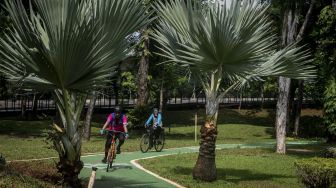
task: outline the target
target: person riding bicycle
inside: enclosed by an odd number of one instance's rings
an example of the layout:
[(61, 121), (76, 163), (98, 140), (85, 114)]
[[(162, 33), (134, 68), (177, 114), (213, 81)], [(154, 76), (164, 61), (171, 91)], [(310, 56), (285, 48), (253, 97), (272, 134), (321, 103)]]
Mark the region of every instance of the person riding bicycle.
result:
[[(158, 137), (162, 130), (162, 117), (157, 108), (154, 108), (152, 113), (146, 122), (145, 126), (148, 128), (149, 128), (150, 142), (150, 148), (154, 147), (153, 146), (153, 136)], [(150, 126), (150, 124), (152, 121), (152, 126)]]
[[(111, 131), (116, 131), (115, 135), (116, 137), (119, 141), (119, 143), (117, 147), (117, 152), (115, 153), (119, 154), (121, 153), (121, 149), (120, 149), (124, 142), (127, 137), (128, 139), (128, 131), (127, 127), (128, 121), (127, 117), (125, 114), (121, 113), (121, 109), (118, 107), (116, 107), (113, 113), (109, 114), (108, 118), (103, 127), (100, 131), (101, 134), (104, 134), (104, 130)], [(112, 139), (112, 135), (111, 134), (107, 134), (105, 146), (105, 156), (101, 162), (106, 163), (106, 161), (108, 154), (109, 149), (111, 146)]]

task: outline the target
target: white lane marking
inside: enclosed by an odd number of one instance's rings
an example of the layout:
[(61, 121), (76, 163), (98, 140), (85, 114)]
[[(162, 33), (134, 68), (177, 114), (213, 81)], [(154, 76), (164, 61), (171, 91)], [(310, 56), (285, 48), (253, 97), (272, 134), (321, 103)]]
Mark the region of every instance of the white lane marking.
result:
[(173, 155), (177, 154), (175, 153), (173, 154), (167, 154), (155, 156), (142, 158), (138, 159), (135, 159), (130, 161), (134, 166), (140, 170), (141, 170), (151, 175), (168, 183), (178, 188), (185, 188), (185, 187), (173, 181), (160, 176), (160, 175), (157, 174), (153, 172), (146, 169), (137, 162), (139, 160), (141, 160), (153, 158), (166, 156)]
[[(106, 165), (108, 164), (102, 164), (104, 163), (97, 164), (85, 163), (83, 167), (85, 168), (89, 168), (92, 169), (90, 168), (95, 167), (99, 169), (106, 169)], [(123, 168), (127, 168), (131, 169), (132, 167), (133, 166), (128, 163), (115, 163), (112, 165), (112, 169), (114, 167), (119, 168), (117, 167)]]

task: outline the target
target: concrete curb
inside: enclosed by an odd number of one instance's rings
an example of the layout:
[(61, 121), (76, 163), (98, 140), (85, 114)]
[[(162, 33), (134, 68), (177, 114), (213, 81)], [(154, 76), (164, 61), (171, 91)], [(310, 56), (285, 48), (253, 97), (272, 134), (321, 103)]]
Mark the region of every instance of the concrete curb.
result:
[(157, 174), (153, 172), (146, 169), (138, 163), (139, 160), (143, 160), (148, 159), (160, 157), (174, 155), (176, 155), (176, 153), (172, 154), (167, 154), (155, 156), (142, 158), (136, 159), (130, 161), (132, 165), (133, 165), (137, 168), (147, 173), (152, 175), (153, 176), (166, 182), (178, 188), (187, 188), (173, 181), (160, 176), (160, 175)]

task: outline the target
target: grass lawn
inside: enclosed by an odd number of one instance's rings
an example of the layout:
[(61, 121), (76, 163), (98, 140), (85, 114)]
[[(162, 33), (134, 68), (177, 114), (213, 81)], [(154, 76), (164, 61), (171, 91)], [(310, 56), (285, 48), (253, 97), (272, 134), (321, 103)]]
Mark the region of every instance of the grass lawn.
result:
[(140, 160), (140, 164), (146, 168), (180, 184), (187, 187), (203, 188), (207, 187), (216, 188), (238, 188), (242, 187), (257, 188), (286, 188), (305, 187), (300, 183), (299, 183), (295, 173), (294, 162), (298, 159), (306, 157), (311, 157), (319, 154), (317, 151), (321, 148), (305, 146), (305, 151), (300, 147), (291, 149), (288, 155), (281, 155), (275, 154), (273, 150), (265, 149), (228, 149), (217, 151), (216, 156), (217, 173), (218, 180), (212, 183), (208, 183), (197, 181), (192, 179), (192, 170), (195, 164), (197, 157), (197, 153), (189, 154), (182, 154), (144, 160)]
[[(45, 142), (46, 131), (51, 121), (21, 121), (10, 119), (0, 120), (0, 152), (9, 160), (30, 159), (35, 158), (54, 157), (58, 156), (53, 149), (48, 149), (48, 146)], [(274, 131), (274, 111), (269, 111), (265, 110), (261, 111), (245, 110), (237, 111), (239, 110), (224, 109), (226, 110), (220, 110), (218, 122), (218, 127), (219, 133), (217, 141), (218, 144), (227, 143), (257, 143), (274, 141), (273, 133)], [(170, 111), (165, 114), (164, 119), (165, 125), (171, 125), (171, 129), (170, 133), (166, 129), (167, 137), (166, 148), (199, 145), (194, 140), (194, 111)], [(95, 115), (93, 119), (94, 121), (92, 131), (92, 136), (90, 142), (83, 142), (82, 150), (83, 154), (90, 153), (102, 152), (105, 140), (105, 138), (98, 135), (99, 130), (105, 120), (105, 115)], [(123, 147), (123, 151), (135, 151), (139, 150), (139, 140), (141, 136), (141, 132), (131, 132), (130, 137), (125, 143)], [(306, 116), (313, 114), (320, 113), (319, 111), (309, 110), (304, 110), (302, 114)], [(204, 120), (204, 111), (200, 111), (198, 121), (200, 126)], [(199, 134), (199, 125), (196, 132)]]
[[(223, 185), (237, 187), (275, 187), (278, 185), (293, 185), (298, 186), (294, 173), (292, 164), (295, 159), (302, 156), (298, 155), (279, 156), (268, 150), (226, 150), (218, 152), (217, 158), (219, 173), (219, 181), (212, 184), (222, 188)], [(14, 160), (51, 157), (57, 157), (57, 153), (53, 149), (49, 149), (45, 141), (48, 126), (51, 122), (47, 120), (35, 121), (20, 121), (13, 118), (2, 118), (0, 121), (0, 152), (5, 156), (7, 160)], [(274, 111), (270, 110), (256, 111), (258, 110), (236, 110), (226, 109), (219, 112), (218, 127), (219, 133), (217, 141), (218, 144), (227, 143), (257, 143), (274, 141)], [(55, 169), (56, 159), (47, 161), (10, 163), (7, 171), (0, 173), (0, 188), (5, 187), (55, 187), (56, 182), (60, 179), (59, 175)], [(189, 186), (209, 186), (210, 184), (202, 183), (196, 184), (191, 178), (190, 173), (197, 157), (196, 153), (187, 155), (180, 155), (145, 161), (141, 161), (147, 167), (183, 184)], [(194, 140), (194, 115), (195, 111), (169, 111), (164, 114), (164, 126), (171, 125), (170, 133), (166, 128), (166, 148), (199, 145)], [(104, 146), (105, 138), (98, 135), (99, 130), (105, 121), (106, 115), (96, 114), (93, 118), (93, 124), (91, 140), (88, 142), (83, 142), (82, 154), (102, 152)], [(132, 131), (121, 151), (135, 151), (139, 150), (139, 142), (142, 132), (136, 132)], [(321, 111), (305, 109), (302, 113), (302, 123), (309, 122), (312, 115), (321, 115)], [(198, 122), (200, 126), (204, 120), (204, 110), (200, 110)], [(305, 146), (301, 146), (301, 150), (306, 150)], [(198, 125), (197, 132), (199, 137), (199, 127)], [(318, 150), (321, 146), (314, 146)], [(162, 159), (163, 163), (159, 163)]]

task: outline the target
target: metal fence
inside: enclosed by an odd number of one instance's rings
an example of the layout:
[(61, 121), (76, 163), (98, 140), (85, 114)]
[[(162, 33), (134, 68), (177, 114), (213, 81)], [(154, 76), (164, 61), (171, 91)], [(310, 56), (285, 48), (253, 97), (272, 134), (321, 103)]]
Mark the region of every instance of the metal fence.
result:
[[(36, 105), (35, 109), (39, 111), (48, 110), (55, 110), (55, 104), (50, 94), (46, 94), (40, 95), (36, 99), (37, 96), (33, 94), (27, 95), (15, 95), (8, 98), (0, 98), (0, 112), (13, 112), (20, 111), (23, 105), (21, 104), (25, 103), (25, 107), (27, 111), (33, 110), (35, 104)], [(104, 94), (106, 93), (102, 93), (97, 96), (95, 108), (98, 109), (108, 109), (112, 108), (117, 105), (121, 105), (127, 107), (133, 107), (137, 102), (134, 96), (124, 97), (122, 96), (117, 100), (113, 93)], [(235, 105), (244, 104), (242, 105), (251, 104), (263, 104), (261, 103), (275, 104), (277, 99), (274, 95), (263, 97), (252, 96), (250, 95), (246, 96), (232, 95), (230, 94), (224, 97), (221, 102), (222, 104)], [(201, 94), (194, 97), (186, 97), (182, 96), (178, 97), (172, 97), (167, 101), (167, 105), (192, 104), (200, 105), (204, 105), (206, 101), (205, 96)], [(305, 104), (310, 104), (314, 101), (311, 99), (305, 98), (303, 102)], [(89, 104), (89, 100), (87, 100), (85, 105), (87, 106)]]
[[(27, 111), (33, 110), (34, 102), (34, 97), (28, 97), (24, 99), (20, 98), (0, 99), (0, 112), (7, 112), (20, 111), (23, 103), (25, 103)], [(264, 103), (275, 103), (278, 98), (271, 97), (267, 98), (255, 97), (227, 97), (222, 99), (221, 103), (224, 104), (236, 105), (243, 104)], [(97, 97), (96, 102), (95, 109), (107, 109), (112, 108), (117, 105), (121, 105), (129, 107), (133, 107), (136, 103), (136, 99), (121, 99), (117, 100), (114, 98)], [(206, 101), (205, 97), (193, 98), (189, 98), (173, 97), (175, 98), (170, 98), (167, 102), (168, 105), (189, 104), (195, 104), (204, 105)], [(42, 99), (35, 100), (35, 105), (37, 105), (36, 109), (39, 111), (48, 110), (55, 110), (55, 105), (54, 101), (50, 98), (46, 98)], [(310, 103), (312, 99), (304, 99), (304, 103)], [(86, 107), (89, 103), (89, 100), (86, 101)]]

